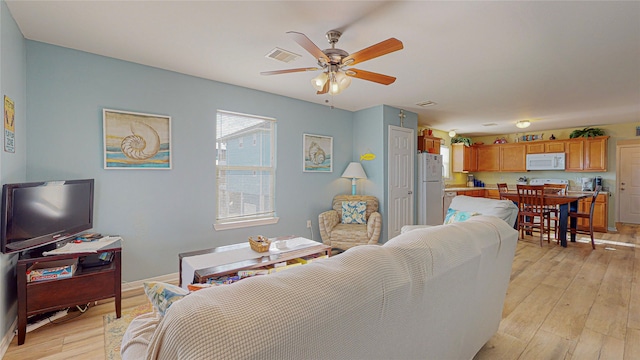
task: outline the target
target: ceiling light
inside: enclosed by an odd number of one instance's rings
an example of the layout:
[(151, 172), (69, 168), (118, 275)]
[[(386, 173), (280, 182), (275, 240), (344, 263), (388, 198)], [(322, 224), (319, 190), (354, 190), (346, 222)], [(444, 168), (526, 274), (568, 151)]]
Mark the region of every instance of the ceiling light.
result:
[(452, 138), (456, 136), (457, 135), (455, 129), (453, 129), (449, 131), (448, 135)]
[(311, 80), (312, 86), (318, 91), (322, 91), (326, 82), (327, 82), (328, 78), (327, 72), (323, 72)]
[(520, 120), (516, 122), (516, 126), (519, 128), (526, 128), (530, 126), (531, 124), (529, 120)]
[(340, 93), (345, 89), (349, 87), (351, 83), (351, 78), (341, 71), (339, 71), (330, 73), (330, 79), (329, 94), (336, 95)]

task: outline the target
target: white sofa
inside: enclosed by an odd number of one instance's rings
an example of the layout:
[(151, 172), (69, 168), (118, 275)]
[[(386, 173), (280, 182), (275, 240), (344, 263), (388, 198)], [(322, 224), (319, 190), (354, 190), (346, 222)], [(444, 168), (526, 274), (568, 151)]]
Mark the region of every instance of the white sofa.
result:
[(234, 284), (196, 291), (171, 306), (163, 319), (151, 313), (134, 319), (124, 335), (121, 352), (124, 359), (397, 359), (471, 359), (498, 329), (518, 236), (517, 232), (504, 221), (492, 216), (475, 216), (467, 221), (411, 231), (393, 238), (382, 246), (364, 245), (352, 248), (339, 255), (270, 275), (246, 279)]
[[(462, 211), (475, 212), (481, 215), (495, 216), (503, 220), (513, 227), (517, 221), (518, 208), (511, 200), (498, 200), (485, 198), (460, 195), (453, 198), (449, 207), (451, 209)], [(401, 228), (401, 233), (413, 230), (433, 226), (431, 225), (406, 225)]]

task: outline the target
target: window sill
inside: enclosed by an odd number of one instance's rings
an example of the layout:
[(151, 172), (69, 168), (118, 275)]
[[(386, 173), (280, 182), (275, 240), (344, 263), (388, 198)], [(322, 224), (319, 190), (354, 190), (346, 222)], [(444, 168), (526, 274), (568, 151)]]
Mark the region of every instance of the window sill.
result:
[(247, 220), (235, 222), (221, 223), (214, 224), (214, 229), (218, 231), (223, 230), (227, 230), (243, 228), (265, 225), (275, 224), (279, 222), (279, 217), (275, 217), (271, 218), (259, 219), (251, 220)]

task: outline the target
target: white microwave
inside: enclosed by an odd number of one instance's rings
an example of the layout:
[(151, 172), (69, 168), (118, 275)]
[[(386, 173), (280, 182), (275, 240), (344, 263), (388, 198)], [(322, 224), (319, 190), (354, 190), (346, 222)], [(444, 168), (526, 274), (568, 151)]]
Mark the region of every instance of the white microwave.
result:
[(538, 154), (526, 154), (526, 170), (565, 170), (565, 153), (542, 153)]

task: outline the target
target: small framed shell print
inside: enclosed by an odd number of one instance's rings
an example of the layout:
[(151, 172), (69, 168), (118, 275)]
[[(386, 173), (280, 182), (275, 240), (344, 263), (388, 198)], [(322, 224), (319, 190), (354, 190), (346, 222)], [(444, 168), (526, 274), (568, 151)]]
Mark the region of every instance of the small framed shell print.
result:
[(104, 169), (171, 169), (171, 117), (167, 116), (103, 109), (104, 157)]

